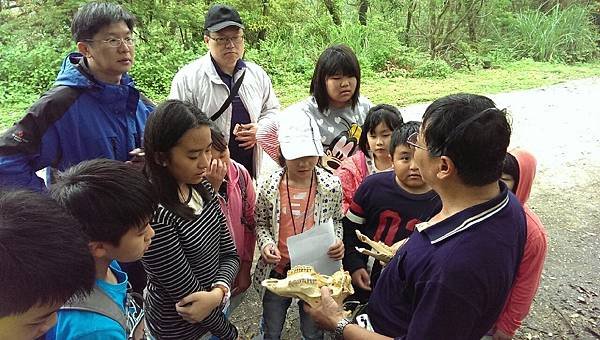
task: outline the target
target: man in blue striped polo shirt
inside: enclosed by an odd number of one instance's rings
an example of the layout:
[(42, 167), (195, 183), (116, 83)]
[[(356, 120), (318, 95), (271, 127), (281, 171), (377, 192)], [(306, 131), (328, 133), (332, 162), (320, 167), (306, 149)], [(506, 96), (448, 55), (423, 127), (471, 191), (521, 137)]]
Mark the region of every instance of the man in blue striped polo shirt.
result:
[(497, 109), (493, 101), (486, 97), (472, 94), (448, 95), (435, 101), (426, 109), (420, 131), (409, 138), (409, 142), (415, 149), (415, 160), (418, 164), (423, 178), (441, 197), (442, 209), (428, 221), (417, 225), (408, 242), (400, 248), (392, 260), (383, 271), (369, 301), (367, 312), (373, 330), (380, 336), (347, 322), (325, 288), (320, 306), (308, 311), (321, 327), (334, 331), (339, 338), (350, 339), (381, 338), (412, 339), (480, 339), (493, 325), (502, 309), (522, 256), (526, 235), (525, 216), (519, 202), (500, 180), (503, 160), (509, 143), (511, 130), (504, 111)]

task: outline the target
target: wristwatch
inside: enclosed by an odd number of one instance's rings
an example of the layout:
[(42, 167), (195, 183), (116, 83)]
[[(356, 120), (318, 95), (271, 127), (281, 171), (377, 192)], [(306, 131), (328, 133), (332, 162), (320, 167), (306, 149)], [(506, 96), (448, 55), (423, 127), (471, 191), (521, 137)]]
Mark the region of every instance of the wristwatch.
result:
[(223, 298), (221, 302), (221, 305), (224, 306), (228, 303), (231, 296), (231, 293), (227, 286), (226, 286), (223, 284), (219, 283), (216, 283), (212, 285), (211, 288), (217, 288), (223, 291)]
[(343, 339), (343, 332), (346, 326), (351, 323), (351, 320), (346, 318), (342, 318), (337, 324), (333, 334), (334, 338), (334, 339), (339, 340)]

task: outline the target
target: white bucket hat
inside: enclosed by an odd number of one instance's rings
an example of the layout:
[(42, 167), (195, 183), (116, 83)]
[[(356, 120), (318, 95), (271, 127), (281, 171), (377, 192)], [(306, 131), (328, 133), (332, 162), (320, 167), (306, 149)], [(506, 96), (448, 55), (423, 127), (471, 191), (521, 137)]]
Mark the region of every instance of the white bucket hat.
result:
[(308, 113), (302, 110), (288, 112), (281, 118), (278, 135), (281, 152), (285, 159), (290, 160), (310, 156), (323, 156), (324, 153), (319, 128), (313, 117)]

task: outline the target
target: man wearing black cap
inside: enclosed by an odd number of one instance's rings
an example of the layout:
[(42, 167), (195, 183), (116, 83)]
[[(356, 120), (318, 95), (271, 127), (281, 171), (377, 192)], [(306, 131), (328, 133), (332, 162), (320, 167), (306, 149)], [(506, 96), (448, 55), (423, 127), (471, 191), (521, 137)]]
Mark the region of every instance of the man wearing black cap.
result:
[(280, 107), (269, 77), (261, 67), (253, 63), (241, 60), (244, 54), (244, 26), (238, 12), (234, 8), (223, 5), (213, 5), (207, 12), (204, 24), (204, 40), (209, 50), (207, 54), (180, 69), (173, 80), (169, 98), (189, 101), (196, 105), (214, 121), (228, 139), (231, 158), (244, 165), (254, 177), (258, 174), (262, 152), (256, 143), (257, 123), (268, 116), (274, 116)]

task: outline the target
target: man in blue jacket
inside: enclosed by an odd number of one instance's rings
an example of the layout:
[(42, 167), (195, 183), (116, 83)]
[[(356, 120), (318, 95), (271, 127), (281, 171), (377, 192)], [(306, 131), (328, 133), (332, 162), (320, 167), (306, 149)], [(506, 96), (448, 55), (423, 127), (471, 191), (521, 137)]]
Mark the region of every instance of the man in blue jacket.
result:
[[(131, 68), (134, 61), (135, 47), (133, 32), (135, 17), (119, 5), (108, 3), (88, 3), (79, 8), (72, 21), (71, 30), (73, 38), (77, 44), (78, 52), (69, 54), (64, 61), (53, 88), (43, 95), (20, 121), (0, 136), (0, 187), (25, 187), (39, 191), (45, 190), (44, 181), (36, 175), (36, 171), (49, 167), (62, 171), (82, 161), (97, 158), (105, 158), (125, 161), (132, 160), (131, 152), (142, 147), (144, 127), (148, 116), (155, 108), (134, 86), (133, 80), (127, 73)], [(128, 274), (135, 291), (141, 292), (145, 284), (145, 274), (140, 261), (122, 266)]]
[(126, 161), (131, 159), (130, 151), (142, 146), (142, 136), (147, 116), (155, 108), (134, 86), (133, 80), (127, 73), (131, 68), (134, 60), (135, 48), (133, 33), (135, 17), (119, 5), (107, 3), (90, 3), (81, 7), (73, 18), (71, 29), (78, 51), (66, 57), (53, 87), (38, 100), (21, 120), (0, 136), (0, 186), (26, 187), (40, 191), (45, 188), (44, 182), (35, 172), (47, 167), (63, 170), (84, 160), (96, 158), (106, 158)]

